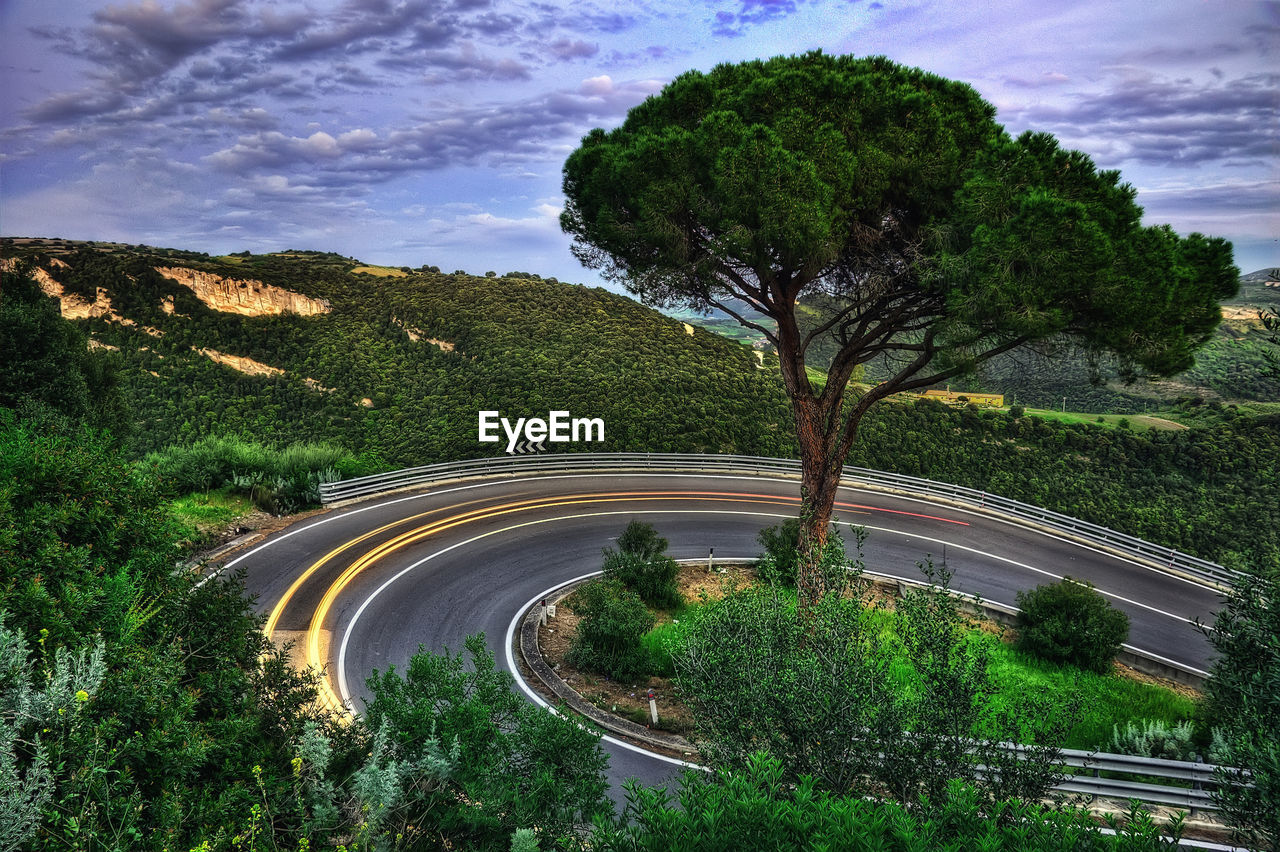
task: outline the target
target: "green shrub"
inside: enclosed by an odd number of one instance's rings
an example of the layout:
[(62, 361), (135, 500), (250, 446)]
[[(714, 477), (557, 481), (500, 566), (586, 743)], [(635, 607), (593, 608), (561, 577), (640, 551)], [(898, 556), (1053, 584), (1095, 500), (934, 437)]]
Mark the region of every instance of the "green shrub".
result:
[(1236, 837), (1252, 848), (1280, 849), (1280, 719), (1280, 566), (1258, 566), (1256, 574), (1242, 574), (1236, 578), (1224, 609), (1218, 613), (1212, 630), (1204, 629), (1217, 655), (1205, 688), (1209, 718), (1214, 724), (1212, 762), (1217, 763), (1215, 801)]
[(754, 753), (739, 770), (718, 769), (712, 776), (690, 771), (682, 777), (677, 796), (662, 787), (647, 788), (634, 781), (627, 785), (627, 806), (622, 816), (598, 820), (590, 848), (604, 852), (638, 852), (652, 850), (789, 852), (816, 849), (879, 849), (966, 852), (973, 850), (1037, 850), (1041, 852), (1154, 852), (1175, 847), (1182, 832), (1180, 819), (1165, 838), (1149, 813), (1133, 803), (1127, 813), (1112, 821), (1112, 833), (1104, 833), (1085, 809), (1069, 806), (1054, 807), (1011, 800), (993, 802), (972, 786), (953, 781), (934, 799), (904, 804), (874, 796), (860, 797), (827, 792), (808, 775), (791, 785), (778, 758)]
[(1068, 577), (1057, 583), (1038, 586), (1032, 592), (1018, 592), (1017, 601), (1020, 611), (1016, 624), (1019, 632), (1018, 647), (1026, 653), (1053, 662), (1066, 663), (1100, 673), (1107, 671), (1129, 633), (1129, 619), (1124, 613), (1113, 608), (1091, 584), (1078, 582)]
[(616, 582), (597, 580), (584, 584), (566, 601), (580, 618), (577, 632), (568, 654), (569, 662), (580, 668), (597, 671), (617, 680), (631, 680), (645, 675), (651, 669), (651, 662), (641, 642), (642, 635), (652, 627), (655, 620), (636, 593)]
[(1130, 721), (1125, 726), (1115, 725), (1108, 749), (1113, 752), (1152, 758), (1175, 760), (1191, 760), (1195, 751), (1192, 741), (1194, 727), (1190, 721), (1179, 722), (1171, 725), (1159, 719), (1147, 719), (1139, 721)]
[[(780, 525), (763, 529), (758, 533), (757, 542), (766, 552), (756, 565), (762, 579), (788, 588), (796, 588), (799, 560), (798, 544), (801, 527), (799, 518), (789, 518)], [(841, 557), (843, 557), (843, 540), (840, 536), (837, 526), (833, 524), (829, 527), (828, 542), (839, 544)], [(860, 528), (853, 528), (858, 537), (858, 546), (861, 547), (862, 535)], [(843, 572), (845, 567), (843, 563), (836, 566), (838, 572)], [(837, 584), (844, 582), (838, 579)]]
[(798, 518), (789, 518), (779, 525), (762, 529), (757, 536), (757, 541), (764, 550), (768, 559), (762, 561), (762, 572), (767, 580), (789, 588), (795, 587), (797, 580), (798, 552), (797, 544), (800, 532), (800, 522)]
[(603, 568), (605, 579), (618, 582), (635, 592), (649, 606), (664, 609), (678, 608), (683, 602), (677, 584), (679, 565), (665, 554), (668, 541), (659, 536), (651, 525), (632, 520), (618, 538), (618, 550), (605, 548)]
[(143, 461), (143, 466), (155, 471), (168, 494), (177, 495), (216, 489), (228, 485), (251, 498), (259, 509), (275, 514), (286, 514), (319, 505), (319, 484), (365, 474), (375, 465), (368, 459), (355, 456), (338, 445), (322, 442), (295, 443), (279, 451), (239, 437), (213, 435), (186, 446), (175, 445), (150, 454)]
[[(481, 633), (466, 638), (464, 654), (418, 652), (401, 673), (393, 668), (367, 679), (373, 697), (366, 712), (366, 729), (374, 734), (374, 754), (350, 787), (362, 801), (354, 804), (368, 808), (371, 842), (359, 844), (364, 849), (460, 849), (507, 852), (518, 829), (536, 825), (550, 846), (610, 807), (605, 797), (607, 757), (599, 746), (599, 736), (565, 715), (550, 713), (525, 701), (514, 689), (512, 675), (497, 667)], [(530, 849), (527, 833), (517, 848)]]
[(683, 602), (676, 582), (679, 570), (678, 564), (671, 558), (664, 556), (648, 559), (633, 553), (606, 551), (604, 563), (604, 575), (606, 579), (617, 582), (636, 593), (647, 604), (655, 608), (668, 609), (679, 607)]

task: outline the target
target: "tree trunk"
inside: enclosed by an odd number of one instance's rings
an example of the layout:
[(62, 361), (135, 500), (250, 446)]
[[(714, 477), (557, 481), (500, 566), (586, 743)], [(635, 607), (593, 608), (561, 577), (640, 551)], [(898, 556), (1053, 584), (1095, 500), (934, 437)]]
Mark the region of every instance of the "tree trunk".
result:
[(800, 512), (801, 528), (798, 544), (797, 586), (801, 611), (806, 610), (828, 590), (830, 584), (822, 565), (822, 555), (828, 538), (832, 513), (843, 464), (838, 451), (841, 428), (838, 417), (834, 421), (816, 400), (793, 400), (802, 467), (801, 502)]

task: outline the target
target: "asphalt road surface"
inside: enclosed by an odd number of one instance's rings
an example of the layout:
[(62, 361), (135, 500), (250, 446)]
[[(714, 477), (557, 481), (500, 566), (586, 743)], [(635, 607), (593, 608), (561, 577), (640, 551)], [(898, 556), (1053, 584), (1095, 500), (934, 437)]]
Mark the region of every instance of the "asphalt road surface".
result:
[[(757, 557), (757, 531), (797, 513), (799, 486), (795, 480), (744, 475), (624, 473), (548, 474), (437, 484), (423, 491), (368, 501), (304, 520), (278, 533), (226, 564), (246, 569), (246, 583), (276, 640), (295, 640), (300, 661), (324, 665), (333, 696), (358, 712), (367, 693), (363, 681), (375, 669), (402, 668), (418, 649), (459, 651), (467, 635), (483, 630), (501, 668), (510, 668), (506, 642), (513, 620), (548, 589), (600, 569), (601, 555), (632, 517), (651, 523), (670, 543), (669, 554), (676, 558), (705, 558), (712, 547), (717, 560)], [(1223, 601), (1218, 592), (1138, 563), (1010, 522), (925, 501), (850, 488), (839, 494), (835, 518), (868, 530), (862, 553), (867, 569), (918, 580), (917, 562), (930, 557), (953, 572), (952, 588), (1013, 606), (1016, 592), (1066, 576), (1090, 581), (1132, 620), (1129, 644), (1200, 669), (1208, 669), (1212, 648), (1191, 623), (1196, 617), (1209, 623)], [(664, 783), (679, 773), (679, 765), (607, 740), (615, 796), (623, 778), (637, 777), (647, 784)]]

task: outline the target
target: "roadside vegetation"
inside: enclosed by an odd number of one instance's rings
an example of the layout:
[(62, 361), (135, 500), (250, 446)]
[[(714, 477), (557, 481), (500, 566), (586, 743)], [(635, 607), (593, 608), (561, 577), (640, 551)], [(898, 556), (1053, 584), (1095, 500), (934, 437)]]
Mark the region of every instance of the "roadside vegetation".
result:
[[(1126, 677), (1111, 666), (1120, 642), (1094, 643), (1101, 630), (1093, 622), (1108, 622), (1124, 615), (1106, 605), (1105, 599), (1083, 586), (1058, 584), (1040, 587), (1032, 597), (1049, 598), (1069, 589), (1067, 602), (1028, 611), (1028, 621), (1038, 629), (1005, 630), (993, 624), (959, 619), (963, 642), (985, 657), (990, 689), (972, 734), (992, 737), (995, 720), (1015, 713), (1019, 699), (1031, 694), (1056, 707), (1077, 707), (1061, 743), (1064, 748), (1107, 749), (1117, 728), (1150, 723), (1173, 727), (1197, 719), (1197, 704), (1189, 692)], [(742, 620), (723, 611), (740, 605), (734, 596), (775, 586), (778, 590), (770, 599), (770, 608), (794, 612), (795, 519), (761, 531), (760, 541), (766, 553), (752, 574), (733, 573), (714, 594), (685, 602), (676, 595), (674, 604), (647, 607), (626, 585), (606, 579), (585, 584), (563, 601), (580, 620), (567, 661), (580, 671), (602, 675), (640, 692), (652, 685), (664, 693), (664, 707), (670, 720), (658, 726), (670, 730), (687, 716), (687, 708), (671, 706), (682, 698), (668, 689), (679, 672), (679, 661), (703, 624), (722, 619)], [(883, 656), (895, 693), (917, 693), (922, 681), (912, 661), (895, 601), (883, 593), (867, 598), (868, 612), (857, 616), (876, 639), (877, 653)], [(640, 527), (649, 540), (663, 542), (651, 526), (632, 521), (618, 544)], [(580, 649), (603, 643), (601, 633), (607, 634), (608, 658)], [(687, 565), (682, 569), (687, 579), (706, 574), (705, 565)], [(1063, 649), (1080, 650), (1081, 656), (1061, 659)], [(606, 660), (627, 660), (626, 666), (610, 665)], [(628, 701), (619, 714), (631, 718)], [(1196, 747), (1207, 752), (1207, 736)], [(1052, 643), (1039, 638), (1044, 634), (1056, 638)], [(714, 573), (705, 582), (716, 585)], [(608, 550), (606, 567), (615, 552)]]

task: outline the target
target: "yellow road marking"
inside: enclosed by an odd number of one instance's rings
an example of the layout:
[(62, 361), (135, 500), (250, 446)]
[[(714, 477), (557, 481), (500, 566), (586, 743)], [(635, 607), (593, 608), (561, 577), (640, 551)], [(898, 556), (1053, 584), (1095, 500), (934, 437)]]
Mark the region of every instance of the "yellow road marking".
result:
[[(665, 501), (674, 499), (715, 500), (725, 502), (785, 505), (799, 502), (794, 498), (724, 492), (620, 492), (608, 494), (568, 495), (563, 498), (538, 498), (473, 510), (432, 522), (400, 534), (365, 553), (345, 569), (328, 588), (313, 613), (306, 635), (306, 664), (317, 672), (324, 672), (320, 643), (323, 625), (333, 604), (345, 588), (364, 570), (381, 559), (437, 533), (465, 524), (529, 510), (614, 502), (623, 499), (645, 502)], [(394, 522), (345, 542), (327, 553), (299, 576), (277, 603), (268, 619), (265, 632), (271, 637), (285, 608), (302, 584), (331, 559), (359, 543), (399, 525), (442, 511), (438, 509)], [(321, 700), (333, 710), (346, 712), (346, 708), (333, 689), (328, 677), (321, 681)]]

